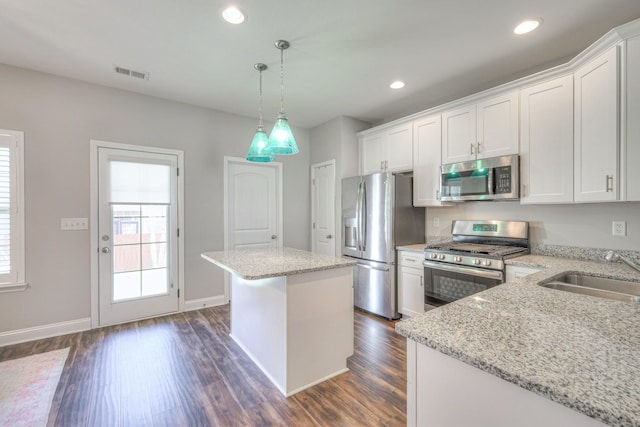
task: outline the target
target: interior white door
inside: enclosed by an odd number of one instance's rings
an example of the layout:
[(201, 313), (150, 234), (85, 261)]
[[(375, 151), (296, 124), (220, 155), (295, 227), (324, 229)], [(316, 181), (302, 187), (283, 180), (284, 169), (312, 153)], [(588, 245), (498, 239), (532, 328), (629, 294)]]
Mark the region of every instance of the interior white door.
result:
[(312, 252), (326, 255), (335, 256), (336, 251), (335, 222), (335, 161), (331, 161), (312, 165)]
[(232, 250), (250, 248), (273, 248), (282, 246), (281, 205), (281, 187), (280, 183), (281, 169), (281, 164), (277, 163), (260, 164), (239, 159), (225, 158), (226, 167), (225, 186), (227, 195), (226, 200), (225, 215), (226, 221), (225, 250)]
[(179, 310), (178, 285), (178, 247), (177, 243), (178, 223), (178, 159), (177, 155), (99, 147), (98, 152), (98, 229), (100, 246), (98, 259), (99, 277), (99, 324), (105, 325), (174, 312)]

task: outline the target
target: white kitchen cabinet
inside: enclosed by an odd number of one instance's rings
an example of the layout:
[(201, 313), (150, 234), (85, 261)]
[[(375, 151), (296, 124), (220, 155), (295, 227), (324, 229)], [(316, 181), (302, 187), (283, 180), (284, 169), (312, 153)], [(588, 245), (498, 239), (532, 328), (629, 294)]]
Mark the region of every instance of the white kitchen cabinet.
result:
[(619, 200), (620, 180), (619, 165), (620, 145), (618, 119), (619, 115), (619, 57), (618, 46), (613, 46), (604, 53), (578, 69), (574, 76), (575, 93), (574, 140), (574, 201), (579, 202), (603, 202)]
[(514, 154), (518, 154), (518, 94), (515, 90), (505, 94), (490, 98), (473, 105), (442, 113), (442, 159), (444, 164)]
[(413, 316), (424, 313), (424, 291), (423, 254), (411, 251), (398, 251), (398, 290), (399, 312), (406, 316)]
[(396, 172), (411, 171), (413, 167), (413, 132), (412, 123), (410, 122), (404, 124), (381, 130), (380, 132), (371, 134), (361, 137), (360, 146), (360, 154), (361, 174), (367, 174), (385, 171)]
[(441, 153), (441, 115), (435, 115), (417, 120), (413, 124), (414, 145), (413, 164), (413, 205), (417, 207), (428, 207), (450, 205), (447, 203), (443, 203), (440, 199), (440, 167), (442, 162)]
[(571, 203), (573, 199), (573, 157), (573, 75), (568, 75), (520, 90), (520, 163), (521, 195), (520, 200), (521, 204)]
[(624, 167), (624, 174), (620, 175), (624, 177), (624, 196), (622, 199), (628, 201), (640, 201), (640, 168), (637, 166), (640, 162), (640, 119), (640, 75), (640, 35), (627, 40), (625, 45), (626, 61), (626, 69), (624, 74), (627, 79), (622, 83), (625, 89), (626, 99), (624, 106), (623, 129), (625, 129), (625, 134), (626, 138), (622, 142), (625, 148), (622, 163)]
[(510, 427), (516, 426), (521, 427), (557, 426), (570, 427), (606, 427), (603, 423), (519, 386), (412, 340), (407, 340), (407, 427), (437, 426)]
[(505, 278), (505, 282), (510, 282), (522, 277), (539, 272), (542, 269), (531, 267), (525, 267), (521, 266), (507, 265), (506, 268)]

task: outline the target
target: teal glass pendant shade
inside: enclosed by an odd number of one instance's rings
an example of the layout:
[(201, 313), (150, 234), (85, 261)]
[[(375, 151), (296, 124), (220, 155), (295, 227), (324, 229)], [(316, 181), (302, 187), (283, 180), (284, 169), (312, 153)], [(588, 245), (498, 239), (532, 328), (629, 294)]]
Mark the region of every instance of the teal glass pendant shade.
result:
[(273, 154), (282, 155), (290, 155), (299, 153), (298, 147), (286, 117), (282, 112), (278, 117), (275, 122), (268, 141), (269, 148)]
[(256, 162), (271, 162), (275, 160), (275, 157), (271, 150), (269, 146), (269, 141), (266, 133), (263, 128), (259, 127), (255, 134), (246, 157), (246, 160)]

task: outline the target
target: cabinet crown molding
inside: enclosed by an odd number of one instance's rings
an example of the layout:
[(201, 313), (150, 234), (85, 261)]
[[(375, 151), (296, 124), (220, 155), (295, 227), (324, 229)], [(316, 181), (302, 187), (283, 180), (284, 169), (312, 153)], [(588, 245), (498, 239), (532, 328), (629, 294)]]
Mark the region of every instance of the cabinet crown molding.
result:
[(604, 52), (611, 47), (620, 44), (630, 38), (640, 35), (640, 18), (614, 28), (601, 37), (566, 63), (512, 81), (438, 106), (425, 110), (358, 132), (358, 137), (369, 135), (418, 119), (477, 102), (485, 98), (496, 96), (509, 91), (522, 89), (544, 81), (565, 75), (571, 74), (578, 68)]

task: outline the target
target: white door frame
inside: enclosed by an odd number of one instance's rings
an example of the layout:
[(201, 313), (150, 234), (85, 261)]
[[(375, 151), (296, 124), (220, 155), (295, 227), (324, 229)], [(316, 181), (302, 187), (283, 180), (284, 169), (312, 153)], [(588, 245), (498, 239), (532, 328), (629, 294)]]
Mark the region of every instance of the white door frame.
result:
[(310, 236), (312, 247), (312, 252), (316, 253), (316, 243), (313, 225), (315, 220), (316, 210), (313, 184), (315, 177), (315, 172), (316, 168), (332, 165), (334, 172), (333, 180), (334, 184), (332, 191), (334, 202), (334, 210), (333, 214), (334, 218), (334, 228), (332, 234), (334, 237), (334, 244), (333, 242), (336, 256), (339, 252), (336, 247), (336, 241), (338, 240), (338, 236), (336, 236), (336, 224), (338, 223), (335, 210), (336, 206), (335, 200), (336, 192), (335, 186), (336, 180), (336, 163), (335, 158), (331, 160), (322, 162), (311, 165), (310, 196), (311, 194), (311, 213)]
[[(278, 200), (276, 205), (277, 213), (277, 226), (279, 235), (280, 246), (283, 246), (284, 233), (283, 228), (283, 175), (282, 171), (283, 167), (282, 163), (278, 162), (250, 162), (243, 158), (224, 156), (223, 181), (224, 192), (223, 201), (223, 205), (224, 217), (223, 215), (224, 251), (229, 250), (228, 215), (227, 209), (228, 203), (228, 186), (227, 179), (229, 163), (240, 163), (255, 166), (271, 167), (276, 169), (276, 188), (278, 196)], [(225, 271), (224, 278), (224, 305), (230, 302), (230, 274)]]
[(90, 234), (91, 268), (91, 328), (100, 327), (99, 320), (99, 254), (98, 250), (100, 245), (98, 225), (98, 212), (99, 208), (98, 193), (98, 152), (99, 148), (110, 148), (124, 150), (173, 155), (177, 156), (179, 173), (177, 185), (178, 197), (178, 228), (181, 232), (177, 242), (178, 248), (178, 275), (179, 303), (179, 312), (184, 311), (184, 234), (184, 154), (183, 150), (177, 150), (118, 143), (98, 140), (90, 140)]

